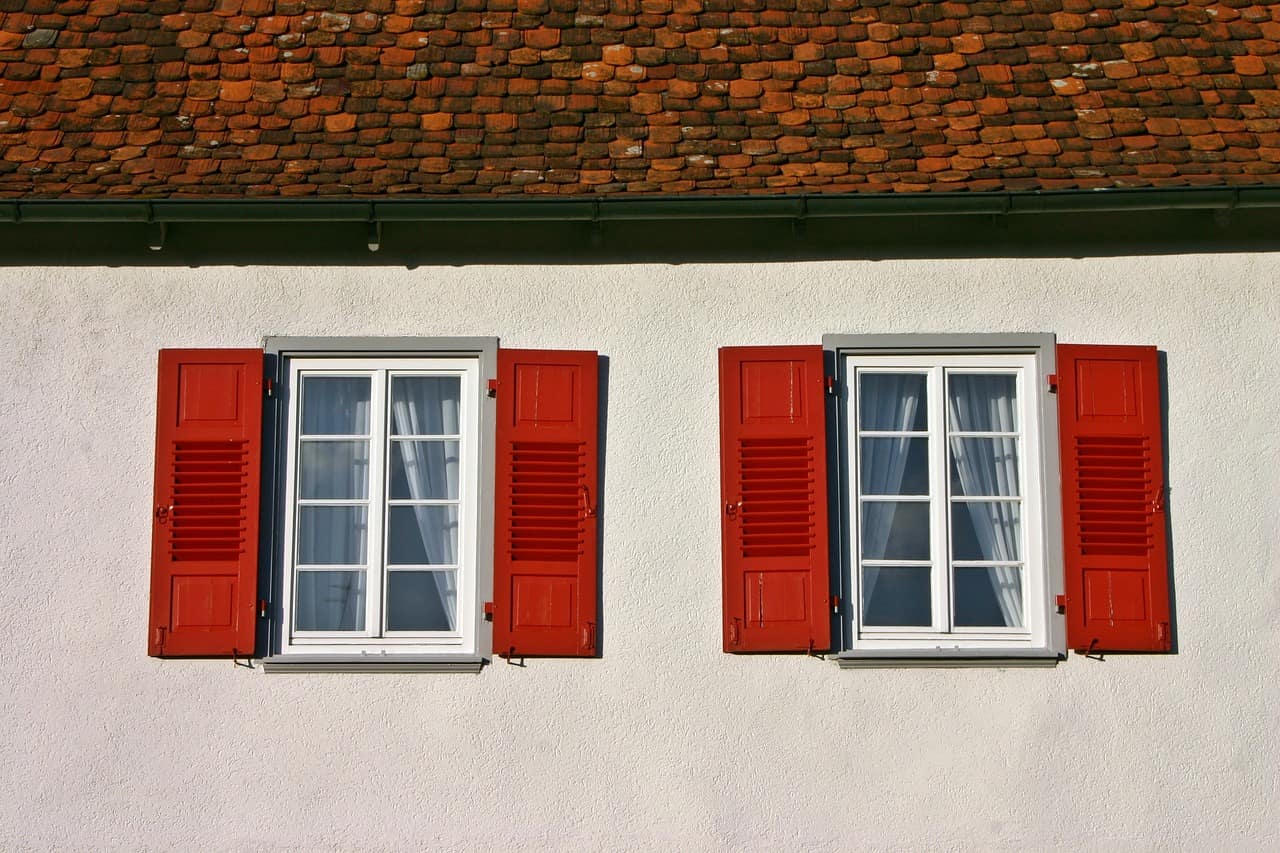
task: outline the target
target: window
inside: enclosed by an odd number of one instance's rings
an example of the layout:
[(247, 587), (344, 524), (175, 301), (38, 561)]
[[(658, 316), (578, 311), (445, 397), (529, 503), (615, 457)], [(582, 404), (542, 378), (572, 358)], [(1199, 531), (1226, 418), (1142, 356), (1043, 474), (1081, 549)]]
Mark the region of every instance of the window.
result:
[(1039, 412), (1034, 402), (1035, 356), (1028, 354), (954, 354), (886, 355), (862, 353), (842, 356), (843, 398), (841, 427), (846, 540), (842, 585), (850, 591), (844, 632), (850, 649), (1007, 648), (1044, 645), (1047, 615)]
[(843, 662), (925, 658), (1055, 660), (1069, 647), (1081, 651), (1170, 651), (1171, 645), (1158, 355), (1152, 347), (1056, 344), (1051, 335), (832, 335), (818, 345), (725, 348), (720, 351), (724, 650), (733, 653), (837, 651)]
[(263, 657), (264, 668), (338, 670), (371, 667), (474, 672), (488, 655), (594, 657), (598, 646), (598, 357), (595, 352), (501, 349), (489, 338), (414, 339), (271, 338), (259, 349), (162, 350), (159, 361), (149, 654), (159, 657)]
[(474, 652), (478, 553), (479, 369), (477, 359), (293, 359), (289, 363), (285, 495), (282, 652), (429, 651)]

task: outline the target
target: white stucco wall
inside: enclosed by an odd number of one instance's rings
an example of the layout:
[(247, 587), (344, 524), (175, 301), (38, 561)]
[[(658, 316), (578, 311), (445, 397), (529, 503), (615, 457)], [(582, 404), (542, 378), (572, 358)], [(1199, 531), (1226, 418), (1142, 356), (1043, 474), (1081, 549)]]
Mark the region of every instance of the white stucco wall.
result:
[[(0, 615), (0, 848), (658, 850), (1089, 849), (1273, 850), (1280, 846), (1277, 647), (1280, 643), (1280, 437), (1274, 393), (1280, 386), (1280, 254), (1072, 260), (899, 261), (726, 266), (388, 268), (0, 269), (0, 413), (0, 559), (5, 577)], [(156, 349), (259, 345), (264, 335), (499, 335), (506, 346), (597, 349), (609, 358), (603, 659), (488, 666), (480, 675), (266, 674), (220, 661), (160, 661), (145, 656)], [(1155, 344), (1168, 353), (1172, 548), (1180, 654), (1068, 660), (1054, 669), (840, 670), (831, 662), (788, 656), (734, 657), (720, 653), (716, 347), (734, 344), (817, 343), (824, 332), (971, 332), (1053, 331), (1060, 341)]]

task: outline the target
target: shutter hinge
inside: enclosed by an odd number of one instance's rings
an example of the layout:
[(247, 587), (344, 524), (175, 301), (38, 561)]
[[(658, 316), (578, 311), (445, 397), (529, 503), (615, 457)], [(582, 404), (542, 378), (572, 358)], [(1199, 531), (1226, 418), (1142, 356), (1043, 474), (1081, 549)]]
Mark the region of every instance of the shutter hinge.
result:
[(1051, 373), (1046, 376), (1048, 392), (1057, 394), (1058, 390), (1058, 375), (1055, 373)]
[(163, 654), (163, 650), (165, 635), (165, 627), (155, 627), (153, 633), (153, 645), (157, 654)]
[(1067, 603), (1067, 599), (1066, 595), (1058, 594), (1055, 601), (1058, 614), (1062, 614), (1065, 613)]
[(264, 380), (264, 390), (266, 398), (274, 398), (274, 379), (269, 377)]
[(591, 622), (584, 623), (582, 634), (582, 650), (588, 652), (594, 653), (596, 644), (596, 638), (595, 625)]
[(731, 621), (728, 627), (729, 639), (729, 644), (734, 647), (740, 646), (741, 638), (740, 618), (734, 617)]
[(483, 605), (483, 616), (485, 621), (491, 622), (494, 620), (495, 604), (493, 601), (486, 601)]
[(498, 384), (498, 379), (487, 379), (487, 396), (491, 398), (495, 398), (497, 394)]
[(1170, 634), (1169, 623), (1160, 621), (1157, 625), (1157, 642), (1166, 650), (1170, 648)]
[(824, 377), (826, 394), (830, 396), (833, 396), (837, 394), (837, 386), (835, 377), (829, 376)]

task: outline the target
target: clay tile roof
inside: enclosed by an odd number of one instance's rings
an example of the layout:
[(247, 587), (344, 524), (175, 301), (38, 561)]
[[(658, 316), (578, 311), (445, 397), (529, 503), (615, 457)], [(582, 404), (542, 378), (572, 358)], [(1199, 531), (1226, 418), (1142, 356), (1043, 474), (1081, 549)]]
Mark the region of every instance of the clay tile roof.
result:
[(427, 196), (986, 191), (1280, 183), (1280, 4), (1217, 0), (1003, 0), (996, 2), (897, 0), (0, 0), (0, 196), (25, 198)]

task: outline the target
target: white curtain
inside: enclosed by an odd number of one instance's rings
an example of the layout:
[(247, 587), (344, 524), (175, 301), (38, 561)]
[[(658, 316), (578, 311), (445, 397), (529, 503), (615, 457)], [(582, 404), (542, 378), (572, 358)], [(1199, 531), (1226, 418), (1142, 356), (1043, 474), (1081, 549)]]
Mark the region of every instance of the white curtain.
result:
[[(392, 380), (392, 436), (413, 435), (459, 435), (460, 381), (454, 377), (398, 377)], [(414, 500), (458, 498), (460, 472), (459, 443), (453, 440), (409, 441), (394, 441), (398, 446), (403, 464), (401, 472), (407, 484), (410, 498)], [(427, 562), (433, 564), (456, 564), (457, 557), (458, 504), (412, 505), (417, 528), (426, 552)], [(457, 572), (453, 571), (430, 572), (451, 631), (456, 629)]]
[[(921, 397), (925, 385), (920, 374), (894, 374), (864, 373), (862, 379), (859, 400), (859, 419), (864, 429), (906, 431), (914, 428), (918, 410), (924, 403)], [(875, 439), (875, 453), (862, 454), (861, 493), (873, 495), (894, 495), (900, 493), (908, 459), (911, 437)], [(893, 528), (894, 517), (899, 506), (898, 502), (863, 501), (862, 535), (863, 555), (883, 556)], [(862, 569), (864, 607), (871, 599), (881, 571), (876, 566)]]
[[(951, 431), (1012, 432), (1016, 430), (1016, 394), (1013, 376), (957, 374), (951, 377), (948, 405)], [(1017, 438), (969, 438), (953, 437), (950, 441), (951, 458), (964, 496), (1019, 496)], [(1019, 502), (1015, 500), (958, 502), (968, 513), (983, 559), (997, 561), (1020, 561), (1019, 539), (1020, 533)], [(988, 568), (1005, 626), (1023, 626), (1021, 570), (1013, 565)]]
[[(368, 496), (368, 440), (301, 441), (299, 452), (300, 497), (314, 499), (362, 499)], [(302, 564), (363, 564), (367, 559), (367, 507), (312, 505), (299, 508), (298, 556)], [(300, 629), (331, 630), (360, 630), (364, 628), (365, 571), (359, 570), (298, 572), (297, 616)], [(370, 410), (370, 380), (366, 377), (312, 377), (302, 379), (302, 434), (314, 436), (333, 435), (360, 435), (368, 433)]]

